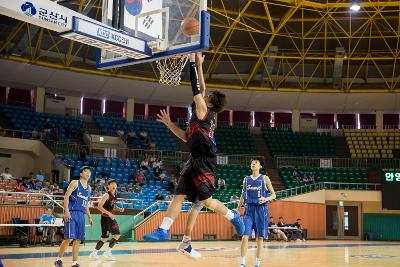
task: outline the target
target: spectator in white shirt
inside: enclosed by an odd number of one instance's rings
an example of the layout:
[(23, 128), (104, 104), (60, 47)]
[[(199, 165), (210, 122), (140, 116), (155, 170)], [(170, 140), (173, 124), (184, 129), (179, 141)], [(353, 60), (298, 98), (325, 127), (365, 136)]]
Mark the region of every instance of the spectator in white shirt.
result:
[(5, 170), (1, 175), (4, 179), (5, 180), (11, 180), (13, 177), (11, 173), (8, 171), (11, 170), (7, 167), (6, 166)]

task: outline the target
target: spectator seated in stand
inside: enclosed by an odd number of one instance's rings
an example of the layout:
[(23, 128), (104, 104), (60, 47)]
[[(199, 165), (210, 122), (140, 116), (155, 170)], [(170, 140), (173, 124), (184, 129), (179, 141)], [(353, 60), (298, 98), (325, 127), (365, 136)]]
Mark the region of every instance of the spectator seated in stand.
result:
[(149, 162), (147, 157), (146, 155), (145, 159), (142, 160), (140, 164), (141, 169), (144, 170), (149, 170)]
[(127, 142), (130, 147), (132, 147), (135, 143), (137, 140), (137, 136), (135, 131), (131, 130), (127, 135)]
[(142, 129), (140, 133), (140, 137), (143, 143), (148, 143), (149, 141), (149, 139), (147, 131), (143, 128)]
[(24, 192), (26, 191), (24, 185), (23, 186), (23, 181), (21, 180), (19, 180), (17, 185), (14, 190), (16, 192)]
[(123, 130), (122, 129), (118, 129), (120, 130), (117, 130), (117, 136), (121, 138), (124, 138), (124, 134), (125, 134)]
[(166, 179), (166, 175), (165, 172), (162, 172), (159, 177), (159, 180), (161, 181), (162, 185), (163, 183)]
[(42, 182), (33, 182), (33, 190), (39, 191), (43, 190)]
[(236, 193), (233, 193), (233, 194), (230, 199), (230, 202), (235, 202), (239, 201), (239, 198)]
[(296, 181), (300, 181), (301, 180), (301, 176), (300, 172), (299, 172), (297, 167), (295, 167), (292, 174), (292, 179)]
[(307, 229), (303, 228), (302, 222), (301, 218), (298, 218), (296, 222), (295, 221), (294, 225), (300, 232), (298, 234), (296, 242), (297, 241), (305, 241), (307, 238)]
[(284, 217), (279, 217), (279, 221), (277, 225), (279, 227), (290, 227), (293, 229), (286, 229), (282, 230), (288, 238), (288, 239), (293, 240), (297, 240), (300, 232), (295, 226), (296, 225), (290, 224), (286, 224), (283, 218)]
[(165, 197), (165, 201), (172, 201), (173, 199), (173, 194), (172, 196), (171, 192), (168, 191), (166, 196)]
[(133, 192), (136, 194), (140, 195), (142, 190), (141, 191), (141, 186), (139, 184), (135, 184), (133, 188)]
[(155, 197), (156, 202), (157, 201), (161, 201), (165, 200), (165, 198), (162, 194), (162, 190), (159, 190), (157, 195)]
[(221, 178), (218, 179), (217, 186), (217, 190), (221, 190), (222, 186), (226, 191), (227, 188), (225, 180), (221, 177)]
[[(30, 176), (29, 178), (26, 178), (23, 184), (24, 187), (28, 190), (34, 190), (34, 185), (33, 180)], [(33, 173), (29, 173), (32, 174), (33, 177)]]
[(39, 170), (37, 175), (36, 176), (35, 180), (38, 182), (43, 182), (45, 178), (44, 179), (43, 172), (42, 170)]
[(4, 171), (0, 176), (1, 176), (5, 179), (3, 180), (11, 180), (13, 177), (11, 173), (9, 172), (10, 170), (10, 168), (6, 167)]
[(143, 171), (142, 170), (138, 172), (137, 171), (136, 178), (136, 183), (137, 183), (142, 186), (146, 184), (146, 178)]
[[(282, 230), (278, 229), (269, 229), (269, 232), (274, 236), (276, 240), (281, 240), (288, 241), (288, 239), (286, 235)], [(276, 223), (274, 221), (274, 217), (271, 216), (269, 219), (268, 227), (278, 227)]]
[[(42, 244), (44, 244), (46, 243), (49, 232), (50, 232), (50, 242), (52, 246), (54, 246), (56, 230), (58, 229), (54, 226), (48, 227), (44, 226), (43, 229)], [(48, 208), (45, 213), (41, 216), (39, 224), (54, 224), (55, 220), (55, 218), (52, 214), (52, 209), (50, 208)]]

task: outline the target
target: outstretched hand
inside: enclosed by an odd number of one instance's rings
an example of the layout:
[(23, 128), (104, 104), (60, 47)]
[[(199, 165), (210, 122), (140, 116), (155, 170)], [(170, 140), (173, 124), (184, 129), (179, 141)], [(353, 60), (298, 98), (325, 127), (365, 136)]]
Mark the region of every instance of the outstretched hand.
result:
[(168, 127), (171, 123), (171, 121), (170, 117), (165, 109), (162, 110), (161, 109), (159, 114), (157, 114), (157, 118), (159, 118), (156, 120), (162, 123)]
[(196, 55), (196, 61), (198, 65), (202, 65), (204, 61), (205, 55), (202, 54), (202, 52), (197, 52)]

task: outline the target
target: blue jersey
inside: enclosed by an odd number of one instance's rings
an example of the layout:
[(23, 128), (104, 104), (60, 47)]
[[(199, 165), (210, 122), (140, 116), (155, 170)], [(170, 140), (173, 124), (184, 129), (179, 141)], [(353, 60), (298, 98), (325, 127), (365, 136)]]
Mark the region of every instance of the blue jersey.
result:
[(74, 190), (70, 196), (69, 201), (69, 210), (72, 211), (78, 211), (85, 212), (86, 207), (88, 206), (89, 200), (89, 185), (87, 185), (87, 188), (84, 188), (79, 179), (78, 183), (78, 187)]
[(244, 183), (244, 186), (242, 194), (245, 203), (248, 204), (259, 204), (259, 198), (262, 197), (268, 197), (268, 191), (265, 184), (262, 173), (257, 179), (254, 179), (250, 176), (246, 176)]

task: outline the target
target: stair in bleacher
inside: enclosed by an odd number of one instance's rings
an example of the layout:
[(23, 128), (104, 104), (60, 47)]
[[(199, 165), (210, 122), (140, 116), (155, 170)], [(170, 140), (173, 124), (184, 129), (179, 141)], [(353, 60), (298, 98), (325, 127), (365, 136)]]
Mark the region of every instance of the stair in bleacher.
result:
[(346, 138), (342, 136), (336, 136), (332, 137), (334, 140), (334, 142), (336, 154), (337, 157), (346, 158), (350, 158), (350, 151), (346, 142)]

